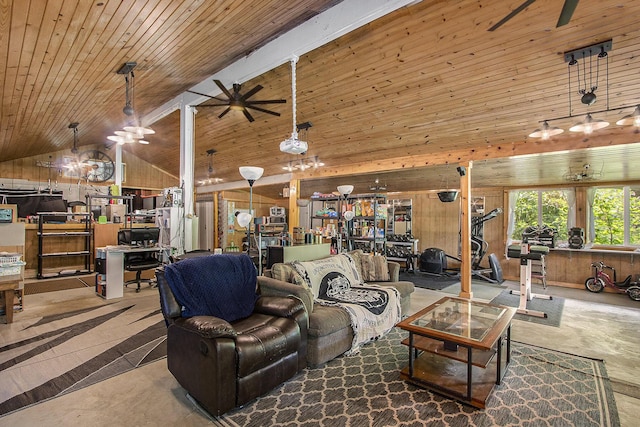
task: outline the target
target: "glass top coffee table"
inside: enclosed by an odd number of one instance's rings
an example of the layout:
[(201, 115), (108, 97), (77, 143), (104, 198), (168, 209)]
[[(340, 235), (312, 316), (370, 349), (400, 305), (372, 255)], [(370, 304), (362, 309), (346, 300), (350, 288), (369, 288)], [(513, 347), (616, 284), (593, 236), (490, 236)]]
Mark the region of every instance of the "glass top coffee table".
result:
[(409, 347), (409, 365), (401, 371), (401, 375), (405, 380), (421, 387), (427, 388), (479, 408), (484, 408), (488, 397), (495, 384), (500, 384), (506, 368), (510, 361), (510, 325), (516, 309), (511, 307), (493, 305), (476, 301), (450, 297), (445, 297), (415, 314), (400, 322), (397, 326), (409, 332), (409, 337), (402, 342)]

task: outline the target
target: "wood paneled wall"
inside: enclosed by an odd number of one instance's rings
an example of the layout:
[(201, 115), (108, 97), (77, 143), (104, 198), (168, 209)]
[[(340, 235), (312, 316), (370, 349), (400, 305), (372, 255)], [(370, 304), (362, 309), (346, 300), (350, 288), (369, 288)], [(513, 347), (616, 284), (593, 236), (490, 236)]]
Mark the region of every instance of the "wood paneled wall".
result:
[[(63, 158), (74, 156), (69, 149), (61, 151), (8, 161), (0, 162), (0, 178), (28, 180), (35, 182), (45, 182), (49, 179), (54, 182), (63, 183), (77, 183), (78, 177), (68, 177), (60, 174), (59, 167), (50, 168), (38, 165), (38, 163), (42, 165), (49, 162), (55, 164), (60, 163)], [(126, 166), (126, 179), (123, 183), (123, 187), (132, 188), (158, 190), (179, 185), (179, 178), (165, 172), (142, 160), (130, 153), (123, 151), (123, 162)], [(115, 149), (106, 153), (115, 161)], [(108, 182), (94, 184), (99, 186), (113, 184), (113, 180)], [(103, 148), (94, 147), (92, 148), (104, 150)], [(178, 157), (175, 162), (179, 162)]]

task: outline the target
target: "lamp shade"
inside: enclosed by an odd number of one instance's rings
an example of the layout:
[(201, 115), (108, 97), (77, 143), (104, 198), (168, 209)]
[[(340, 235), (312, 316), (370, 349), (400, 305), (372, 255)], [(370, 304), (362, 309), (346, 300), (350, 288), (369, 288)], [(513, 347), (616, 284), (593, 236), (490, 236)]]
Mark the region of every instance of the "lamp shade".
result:
[(541, 138), (544, 140), (546, 140), (553, 136), (557, 135), (564, 132), (564, 130), (557, 127), (550, 127), (548, 123), (545, 119), (541, 128), (536, 130), (529, 135), (529, 137), (536, 138)]
[(596, 119), (592, 118), (591, 114), (587, 114), (584, 121), (580, 122), (568, 129), (572, 132), (582, 132), (585, 134), (591, 134), (595, 130), (601, 129), (608, 126), (610, 124), (604, 120)]
[(140, 126), (125, 126), (123, 129), (124, 131), (129, 132), (135, 135), (134, 137), (137, 138), (142, 138), (146, 135), (155, 134), (155, 131), (149, 128), (147, 128)]
[(348, 210), (343, 213), (343, 217), (348, 221), (352, 220), (355, 216), (355, 214), (352, 210)]
[(242, 227), (247, 227), (251, 221), (252, 217), (252, 215), (248, 213), (244, 212), (240, 212), (242, 213), (238, 213), (237, 218), (238, 224)]
[(337, 187), (338, 192), (345, 197), (349, 195), (353, 191), (354, 187), (353, 185), (341, 185)]
[(243, 178), (249, 181), (255, 181), (261, 178), (262, 174), (263, 176), (264, 169), (260, 167), (247, 166), (239, 167), (239, 172)]
[(640, 106), (637, 106), (632, 114), (630, 115), (625, 116), (616, 122), (617, 125), (622, 126), (633, 125), (637, 127), (640, 127)]

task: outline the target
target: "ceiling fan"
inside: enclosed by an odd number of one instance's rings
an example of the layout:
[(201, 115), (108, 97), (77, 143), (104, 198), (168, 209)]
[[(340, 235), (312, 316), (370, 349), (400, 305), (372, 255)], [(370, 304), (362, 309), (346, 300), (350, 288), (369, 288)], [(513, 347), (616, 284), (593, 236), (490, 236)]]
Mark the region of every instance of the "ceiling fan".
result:
[[(564, 4), (556, 25), (556, 28), (560, 27), (569, 23), (574, 12), (577, 6), (579, 0), (565, 0)], [(534, 0), (525, 0), (523, 3), (490, 28), (489, 27), (488, 31), (493, 31), (497, 29), (536, 1)]]
[(192, 91), (187, 91), (197, 95), (204, 96), (218, 101), (221, 103), (207, 104), (202, 104), (197, 107), (209, 107), (228, 106), (217, 118), (221, 118), (227, 114), (230, 110), (238, 111), (242, 111), (249, 122), (253, 122), (254, 119), (247, 109), (251, 109), (280, 117), (280, 113), (268, 110), (257, 106), (258, 105), (277, 103), (286, 103), (285, 99), (273, 100), (248, 100), (254, 95), (261, 90), (264, 86), (257, 85), (245, 94), (241, 94), (241, 84), (237, 83), (233, 83), (233, 92), (231, 92), (218, 80), (213, 80), (227, 98), (225, 99), (221, 97), (213, 96)]

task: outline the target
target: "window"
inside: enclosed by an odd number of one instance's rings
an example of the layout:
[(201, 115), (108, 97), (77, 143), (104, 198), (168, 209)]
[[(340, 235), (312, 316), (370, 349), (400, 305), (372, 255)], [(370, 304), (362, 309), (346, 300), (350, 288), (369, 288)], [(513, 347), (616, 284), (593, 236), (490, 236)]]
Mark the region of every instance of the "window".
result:
[(521, 240), (523, 233), (527, 227), (549, 227), (557, 231), (556, 242), (567, 241), (568, 237), (568, 230), (575, 221), (575, 196), (572, 190), (556, 189), (558, 190), (522, 190), (511, 192), (510, 197), (510, 240)]
[(611, 245), (640, 246), (640, 188), (622, 187), (592, 189), (590, 196), (591, 203), (591, 226), (593, 231), (591, 235), (591, 241), (596, 244)]

